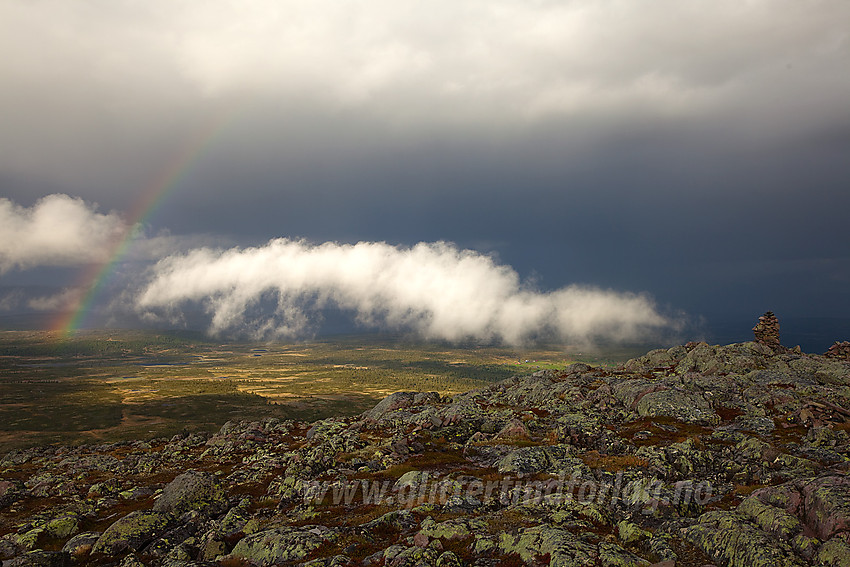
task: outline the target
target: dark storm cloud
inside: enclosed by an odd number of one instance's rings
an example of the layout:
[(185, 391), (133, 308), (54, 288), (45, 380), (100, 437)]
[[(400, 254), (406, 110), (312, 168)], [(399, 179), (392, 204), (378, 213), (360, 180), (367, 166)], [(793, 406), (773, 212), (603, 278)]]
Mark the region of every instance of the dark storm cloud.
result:
[[(16, 203), (29, 206), (48, 193), (62, 192), (126, 210), (187, 139), (216, 117), (232, 114), (149, 224), (181, 234), (224, 234), (247, 246), (283, 236), (347, 242), (382, 241), (403, 245), (444, 240), (490, 253), (551, 290), (576, 282), (621, 290), (649, 290), (660, 302), (706, 314), (741, 308), (787, 310), (848, 314), (845, 210), (850, 209), (848, 151), (850, 75), (849, 5), (843, 1), (747, 3), (725, 1), (702, 4), (665, 1), (647, 5), (616, 2), (430, 2), (293, 3), (257, 0), (236, 2), (7, 2), (0, 6), (0, 48), (17, 56), (0, 59), (0, 108), (5, 126), (0, 136), (0, 179)], [(817, 300), (803, 304), (798, 297), (817, 293)]]

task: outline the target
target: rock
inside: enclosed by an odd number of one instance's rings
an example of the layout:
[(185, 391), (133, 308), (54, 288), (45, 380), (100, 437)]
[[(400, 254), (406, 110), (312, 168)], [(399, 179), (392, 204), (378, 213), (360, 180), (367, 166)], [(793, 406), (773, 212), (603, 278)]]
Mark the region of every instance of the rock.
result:
[(550, 466), (550, 461), (548, 455), (543, 447), (532, 446), (518, 449), (513, 451), (496, 463), (496, 467), (500, 473), (522, 475), (539, 473), (548, 470)]
[(602, 567), (648, 567), (650, 562), (630, 552), (615, 544), (606, 542), (603, 542), (598, 545), (599, 563)]
[(262, 531), (247, 536), (238, 542), (229, 557), (245, 560), (261, 567), (270, 566), (283, 562), (300, 560), (307, 556), (310, 552), (320, 547), (328, 541), (324, 535), (320, 535), (321, 530), (303, 528), (282, 527), (274, 529)]
[(434, 565), (437, 559), (440, 555), (438, 551), (432, 548), (421, 548), (416, 546), (404, 548), (393, 555), (391, 560), (387, 560), (384, 564), (393, 567), (413, 567)]
[(751, 496), (742, 501), (736, 510), (748, 516), (758, 524), (764, 531), (772, 533), (781, 539), (786, 540), (790, 540), (797, 534), (802, 531), (803, 527), (801, 523), (797, 517), (790, 514), (781, 509), (765, 504), (756, 497)]
[(409, 471), (401, 476), (396, 482), (393, 487), (393, 491), (404, 490), (415, 492), (421, 484), (427, 484), (430, 474), (426, 471)]
[(462, 567), (463, 564), (456, 554), (450, 551), (446, 551), (439, 556), (436, 563), (436, 567)]
[(38, 550), (30, 552), (24, 555), (3, 563), (3, 567), (69, 567), (72, 565), (71, 556), (66, 552), (55, 552)]
[(645, 417), (653, 417), (664, 416), (674, 418), (687, 423), (697, 423), (715, 425), (720, 423), (720, 418), (713, 410), (710, 403), (705, 400), (702, 396), (673, 390), (663, 390), (644, 394), (637, 403), (638, 414)]
[(617, 530), (620, 541), (626, 545), (630, 545), (647, 538), (651, 537), (652, 533), (647, 531), (632, 523), (624, 520), (617, 523)]
[(416, 394), (415, 392), (396, 392), (386, 397), (371, 410), (363, 414), (363, 417), (371, 420), (378, 421), (388, 413), (412, 405)]
[(569, 455), (569, 446), (564, 445), (556, 446), (534, 446), (517, 449), (509, 453), (498, 461), (494, 466), (503, 474), (525, 475), (546, 472), (554, 474), (564, 472), (568, 475), (585, 476), (590, 474), (589, 468), (579, 459)]
[(755, 527), (747, 521), (747, 516), (736, 512), (722, 511), (711, 511), (700, 516), (698, 523), (684, 530), (684, 537), (699, 548), (716, 562), (727, 567), (773, 567), (777, 566), (802, 567), (803, 563), (795, 555), (788, 543), (780, 540)]
[(733, 429), (752, 432), (764, 435), (772, 433), (776, 427), (773, 419), (763, 416), (758, 416), (742, 415), (736, 417), (733, 421)]
[(193, 471), (189, 471), (178, 476), (164, 488), (162, 493), (153, 505), (153, 510), (170, 514), (176, 517), (190, 511), (196, 511), (209, 515), (216, 514), (224, 511), (227, 506), (226, 496), (219, 480), (213, 474)]
[(51, 520), (45, 524), (44, 529), (46, 534), (56, 539), (61, 539), (65, 540), (79, 532), (79, 526), (80, 518), (75, 514), (66, 514)]
[(515, 441), (530, 440), (531, 438), (530, 434), (525, 424), (521, 421), (517, 419), (513, 419), (505, 425), (496, 435), (496, 439), (505, 440), (511, 440)]
[(165, 532), (172, 520), (166, 513), (152, 510), (141, 510), (128, 514), (108, 527), (99, 538), (93, 548), (93, 553), (102, 553), (113, 556), (128, 550), (137, 551), (152, 540)]
[(134, 553), (130, 553), (122, 559), (118, 567), (144, 567), (144, 564)]
[(820, 565), (834, 567), (850, 567), (850, 544), (842, 538), (835, 537), (824, 543), (820, 548), (817, 554), (817, 560)]
[(566, 567), (580, 567), (597, 564), (598, 552), (596, 546), (580, 540), (569, 531), (544, 525), (521, 529), (516, 535), (501, 533), (498, 546), (505, 554), (517, 554), (521, 560), (527, 563), (532, 563), (542, 556), (548, 555), (550, 559), (549, 566)]
[(87, 555), (91, 552), (93, 547), (102, 534), (99, 532), (86, 532), (78, 534), (66, 542), (62, 549), (62, 551), (66, 552), (77, 558), (83, 557)]
[(413, 401), (413, 405), (417, 405), (436, 404), (440, 402), (441, 398), (439, 392), (419, 392), (414, 395)]
[(825, 357), (846, 360), (850, 361), (850, 341), (846, 341), (840, 342), (836, 341), (824, 354)]
[(806, 523), (822, 541), (828, 540), (835, 534), (841, 531), (850, 531), (850, 478), (846, 475), (818, 477), (804, 486), (802, 491), (805, 501)]
[(807, 431), (806, 444), (816, 447), (834, 447), (848, 444), (848, 433), (844, 430), (837, 430), (827, 427), (812, 427)]
[(447, 541), (472, 537), (476, 533), (482, 533), (487, 527), (486, 523), (479, 519), (464, 519), (448, 520), (443, 522), (437, 523), (430, 519), (430, 517), (422, 522), (419, 534), (430, 539), (442, 539)]

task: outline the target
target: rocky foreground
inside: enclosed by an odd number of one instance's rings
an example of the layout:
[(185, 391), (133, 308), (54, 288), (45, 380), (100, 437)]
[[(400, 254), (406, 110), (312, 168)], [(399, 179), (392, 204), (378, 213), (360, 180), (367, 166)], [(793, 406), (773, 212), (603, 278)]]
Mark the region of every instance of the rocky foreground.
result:
[(395, 393), (358, 418), (329, 419), (310, 424), (290, 421), (229, 422), (215, 435), (188, 434), (170, 439), (93, 446), (37, 448), (9, 453), (0, 459), (0, 556), (4, 566), (57, 565), (185, 566), (190, 565), (383, 565), (396, 567), (417, 565), (700, 566), (850, 565), (850, 363), (840, 357), (809, 355), (754, 342), (721, 346), (697, 343), (651, 352), (613, 372), (577, 363), (560, 372), (544, 371), (446, 399), (434, 393)]

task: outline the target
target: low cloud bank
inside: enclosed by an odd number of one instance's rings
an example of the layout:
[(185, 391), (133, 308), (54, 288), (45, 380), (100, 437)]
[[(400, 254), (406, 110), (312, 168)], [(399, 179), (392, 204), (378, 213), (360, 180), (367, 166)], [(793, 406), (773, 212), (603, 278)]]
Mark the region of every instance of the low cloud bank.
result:
[(116, 213), (103, 214), (96, 211), (96, 206), (88, 204), (81, 199), (62, 194), (54, 194), (43, 197), (30, 208), (20, 206), (8, 199), (0, 198), (0, 275), (14, 268), (25, 269), (40, 266), (67, 266), (107, 260), (115, 245), (126, 233), (126, 227), (122, 218)]
[(228, 331), (247, 332), (255, 338), (297, 336), (313, 329), (321, 309), (336, 308), (352, 312), (357, 322), (365, 326), (413, 331), (425, 338), (452, 340), (474, 339), (517, 344), (530, 339), (547, 337), (573, 341), (634, 340), (673, 324), (659, 313), (648, 296), (573, 285), (545, 293), (525, 287), (515, 269), (496, 263), (492, 257), (444, 243), (421, 243), (409, 248), (378, 242), (362, 242), (355, 245), (328, 243), (317, 245), (291, 239), (276, 239), (260, 247), (220, 250), (204, 248), (165, 258), (152, 267), (152, 275), (136, 299), (138, 308), (147, 318), (178, 317), (186, 307), (201, 305), (211, 316), (210, 330), (213, 334)]

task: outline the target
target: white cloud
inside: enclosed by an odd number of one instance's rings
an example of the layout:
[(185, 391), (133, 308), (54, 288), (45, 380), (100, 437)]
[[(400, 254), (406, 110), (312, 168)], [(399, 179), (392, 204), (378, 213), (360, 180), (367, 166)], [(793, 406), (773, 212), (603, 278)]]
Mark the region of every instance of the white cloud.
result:
[(104, 261), (108, 259), (116, 244), (125, 235), (125, 224), (117, 213), (104, 214), (96, 212), (96, 206), (87, 204), (83, 200), (60, 194), (54, 194), (42, 198), (30, 208), (21, 207), (8, 199), (0, 199), (0, 274), (14, 268), (31, 268), (37, 266), (62, 266)]
[[(590, 340), (601, 337), (618, 340), (633, 339), (670, 324), (645, 296), (572, 286), (545, 293), (526, 288), (511, 267), (497, 264), (491, 257), (443, 243), (421, 243), (409, 249), (371, 241), (350, 245), (331, 243), (312, 245), (305, 242), (278, 238), (261, 247), (223, 250), (201, 249), (163, 259), (153, 269), (153, 275), (137, 298), (138, 309), (149, 314), (174, 315), (190, 304), (202, 304), (211, 314), (211, 332), (251, 330), (255, 336), (292, 336), (304, 331), (314, 310), (329, 306), (352, 311), (362, 324), (384, 328), (414, 330), (424, 337), (452, 340), (471, 338), (518, 343), (530, 338), (547, 336), (570, 340)], [(273, 306), (269, 313), (257, 308), (270, 302)]]

